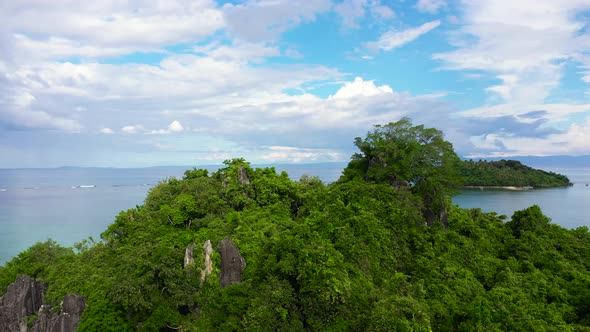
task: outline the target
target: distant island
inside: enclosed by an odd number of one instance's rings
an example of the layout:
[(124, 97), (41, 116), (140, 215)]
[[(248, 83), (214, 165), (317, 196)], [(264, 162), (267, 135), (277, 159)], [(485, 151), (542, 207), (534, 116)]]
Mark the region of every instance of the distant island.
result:
[(537, 205), (513, 213), (512, 218), (479, 209), (464, 209), (452, 204), (451, 198), (462, 187), (461, 164), (479, 180), (475, 184), (546, 186), (559, 184), (548, 177), (517, 162), (462, 162), (440, 130), (412, 124), (407, 117), (397, 122), (377, 126), (363, 138), (355, 138), (356, 152), (338, 180), (327, 185), (318, 178), (303, 175), (298, 182), (272, 167), (255, 168), (242, 158), (227, 160), (218, 170), (188, 169), (181, 179), (168, 178), (151, 188), (143, 203), (118, 214), (96, 242), (92, 237), (67, 248), (51, 240), (34, 245), (0, 267), (0, 331), (384, 331), (590, 331), (590, 232), (586, 226), (568, 230), (552, 223)]
[(471, 160), (464, 160), (461, 164), (461, 172), (464, 182), (464, 188), (497, 189), (520, 190), (539, 188), (547, 188), (572, 186), (572, 184), (567, 176), (530, 167), (523, 164), (519, 161), (513, 160), (507, 160), (491, 161), (481, 160), (477, 161)]

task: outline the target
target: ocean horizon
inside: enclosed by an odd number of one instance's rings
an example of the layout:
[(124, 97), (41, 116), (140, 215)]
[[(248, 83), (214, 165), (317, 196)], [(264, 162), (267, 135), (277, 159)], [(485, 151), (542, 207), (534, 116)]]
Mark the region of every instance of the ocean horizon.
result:
[[(141, 168), (79, 167), (0, 169), (0, 265), (4, 263), (33, 244), (50, 238), (65, 246), (70, 246), (90, 237), (99, 241), (101, 233), (115, 220), (118, 213), (141, 204), (151, 188), (162, 180), (172, 177), (181, 178), (186, 169), (203, 168), (213, 171), (224, 165), (204, 165), (200, 166), (154, 166)], [(511, 216), (513, 212), (537, 204), (555, 223), (568, 228), (590, 225), (590, 212), (587, 206), (590, 198), (590, 168), (561, 166), (544, 169), (566, 174), (575, 185), (568, 188), (539, 189), (519, 192), (466, 190), (452, 199), (454, 203), (466, 208), (480, 208), (485, 211)], [(275, 167), (277, 172), (286, 171), (293, 180), (298, 180), (304, 174), (317, 177), (327, 183), (337, 180), (347, 163), (322, 163), (318, 164), (297, 164), (251, 165), (255, 167)]]

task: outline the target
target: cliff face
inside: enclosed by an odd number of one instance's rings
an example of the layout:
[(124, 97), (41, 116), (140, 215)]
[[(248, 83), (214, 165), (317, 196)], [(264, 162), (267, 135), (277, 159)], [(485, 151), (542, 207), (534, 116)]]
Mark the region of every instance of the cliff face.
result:
[(43, 282), (37, 281), (25, 275), (17, 276), (15, 283), (10, 284), (5, 295), (0, 298), (0, 331), (26, 331), (27, 327), (26, 317), (36, 314), (41, 306), (43, 297), (48, 286)]
[(42, 305), (43, 297), (48, 286), (43, 281), (36, 281), (28, 276), (23, 275), (17, 277), (16, 281), (9, 286), (5, 295), (0, 298), (0, 331), (5, 332), (19, 332), (28, 330), (27, 321), (27, 316), (38, 314), (31, 331), (38, 332), (72, 332), (76, 330), (82, 314), (85, 308), (85, 298), (79, 295), (73, 294), (69, 294), (64, 297), (59, 314), (53, 312), (50, 307)]

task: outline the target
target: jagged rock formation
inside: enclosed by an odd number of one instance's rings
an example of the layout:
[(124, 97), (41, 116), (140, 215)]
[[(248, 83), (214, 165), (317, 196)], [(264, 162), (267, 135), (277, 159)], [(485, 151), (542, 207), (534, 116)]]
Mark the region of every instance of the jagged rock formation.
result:
[(238, 170), (238, 181), (240, 185), (250, 184), (250, 181), (245, 168), (241, 166), (240, 166)]
[(212, 246), (210, 240), (207, 240), (204, 245), (203, 249), (204, 259), (204, 264), (205, 266), (203, 270), (202, 268), (200, 279), (200, 284), (202, 285), (207, 275), (211, 274), (213, 269), (212, 268)]
[(73, 294), (69, 294), (65, 296), (61, 305), (61, 310), (59, 314), (53, 312), (49, 306), (42, 305), (43, 296), (47, 288), (47, 284), (41, 281), (37, 281), (25, 275), (22, 275), (17, 277), (14, 283), (10, 284), (5, 295), (0, 298), (0, 331), (5, 332), (20, 332), (28, 330), (27, 321), (27, 317), (39, 313), (30, 331), (37, 332), (72, 332), (76, 330), (82, 314), (85, 308), (85, 298), (79, 295)]
[(193, 253), (195, 246), (194, 242), (193, 244), (189, 245), (185, 250), (185, 255), (183, 265), (184, 269), (185, 268), (189, 265), (194, 264), (194, 260)]
[(32, 332), (71, 332), (76, 331), (78, 324), (85, 309), (86, 301), (85, 297), (75, 294), (68, 294), (64, 296), (59, 315), (55, 313), (49, 307), (44, 306), (40, 309), (38, 317), (33, 326)]
[(15, 282), (9, 285), (6, 293), (0, 299), (0, 331), (12, 332), (13, 331), (26, 331), (27, 327), (26, 317), (36, 314), (41, 306), (43, 297), (46, 290), (47, 286), (44, 282), (35, 280), (25, 275), (21, 275), (16, 278)]
[(229, 238), (226, 237), (219, 242), (218, 250), (219, 250), (221, 257), (221, 267), (220, 284), (221, 288), (237, 283), (241, 281), (242, 273), (246, 266), (246, 263), (244, 259), (241, 255), (238, 249)]

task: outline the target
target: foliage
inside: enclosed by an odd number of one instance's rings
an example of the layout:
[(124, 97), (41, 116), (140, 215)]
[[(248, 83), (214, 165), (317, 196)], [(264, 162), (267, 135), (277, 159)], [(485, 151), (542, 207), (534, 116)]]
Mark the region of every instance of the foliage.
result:
[(482, 161), (465, 160), (461, 164), (461, 174), (464, 178), (464, 184), (467, 186), (513, 186), (538, 188), (561, 187), (571, 185), (569, 179), (563, 175), (532, 168), (523, 164), (516, 160)]
[[(51, 241), (36, 244), (0, 268), (0, 291), (19, 274), (29, 274), (50, 284), (44, 301), (55, 307), (66, 293), (79, 293), (89, 299), (78, 330), (84, 331), (166, 330), (205, 331), (322, 331), (326, 330), (381, 331), (586, 331), (590, 330), (590, 234), (586, 226), (571, 231), (552, 224), (537, 206), (516, 212), (508, 223), (494, 213), (461, 209), (445, 202), (448, 228), (436, 222), (427, 227), (424, 210), (428, 208), (428, 195), (447, 198), (457, 182), (447, 164), (454, 162), (455, 156), (438, 131), (415, 127), (405, 120), (370, 133), (366, 140), (356, 140), (363, 153), (355, 156), (339, 182), (326, 185), (316, 178), (304, 177), (297, 182), (271, 168), (254, 169), (243, 159), (227, 160), (226, 166), (213, 173), (195, 169), (187, 171), (183, 179), (168, 179), (151, 189), (143, 205), (120, 213), (98, 241), (81, 241), (74, 249), (64, 248)], [(213, 252), (213, 273), (200, 282), (203, 256), (200, 250), (207, 239), (214, 245), (228, 235), (248, 262), (241, 282), (221, 289), (219, 285), (220, 254)], [(185, 247), (195, 243), (195, 265), (183, 267)], [(419, 143), (425, 134), (431, 143)]]
[(422, 198), (424, 202), (423, 212), (428, 224), (438, 220), (446, 224), (449, 202), (448, 197), (454, 193), (460, 187), (461, 181), (458, 173), (459, 159), (454, 151), (450, 142), (444, 140), (442, 131), (432, 128), (426, 128), (422, 125), (413, 126), (409, 118), (403, 118), (397, 122), (382, 126), (377, 124), (374, 131), (368, 133), (366, 139), (355, 138), (355, 144), (360, 152), (353, 155), (351, 161), (344, 171), (340, 181), (346, 181), (357, 178), (362, 178), (370, 182), (387, 183), (399, 188), (409, 187), (412, 192)]

